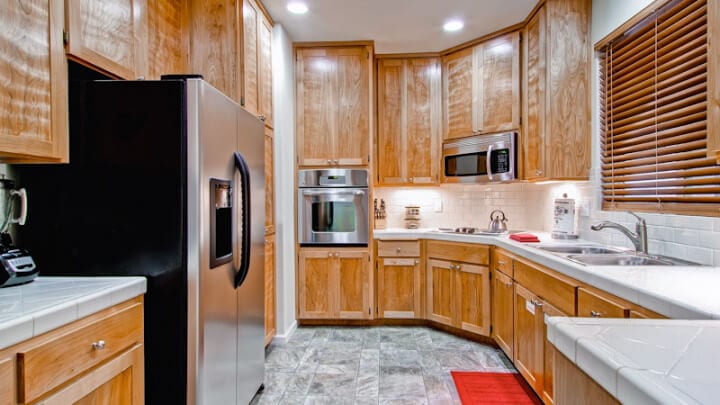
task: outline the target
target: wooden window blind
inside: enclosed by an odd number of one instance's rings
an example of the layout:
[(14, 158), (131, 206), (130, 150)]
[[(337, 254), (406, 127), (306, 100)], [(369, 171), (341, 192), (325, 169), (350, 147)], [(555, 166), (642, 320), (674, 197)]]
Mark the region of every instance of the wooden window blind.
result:
[(707, 107), (708, 47), (707, 0), (671, 0), (658, 8), (638, 23), (598, 49), (600, 68), (600, 93), (601, 169), (603, 209), (720, 216), (720, 167), (715, 160), (707, 158)]

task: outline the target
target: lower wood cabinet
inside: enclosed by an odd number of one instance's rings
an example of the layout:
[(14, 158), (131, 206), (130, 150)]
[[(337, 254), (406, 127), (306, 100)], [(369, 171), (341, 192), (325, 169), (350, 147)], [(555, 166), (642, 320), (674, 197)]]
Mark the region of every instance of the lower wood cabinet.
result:
[(561, 353), (554, 349), (555, 381), (555, 386), (556, 390), (554, 403), (558, 405), (619, 405), (620, 403), (608, 392)]
[(364, 249), (357, 250), (347, 249), (301, 249), (299, 255), (298, 275), (297, 279), (298, 293), (298, 319), (368, 319), (372, 317), (371, 303), (372, 291), (372, 282), (370, 268), (370, 257), (368, 251)]
[(581, 286), (578, 290), (577, 314), (579, 317), (630, 318), (653, 319), (660, 319), (665, 317), (647, 309), (614, 296), (608, 293), (589, 286)]
[(39, 403), (50, 405), (82, 404), (86, 405), (143, 405), (144, 399), (143, 298), (138, 297), (0, 351), (0, 404)]
[(419, 258), (390, 258), (378, 258), (377, 265), (377, 286), (378, 316), (382, 318), (419, 319), (423, 318), (421, 301), (422, 295), (422, 271)]
[(265, 318), (265, 345), (268, 345), (276, 333), (276, 272), (275, 253), (276, 249), (275, 238), (275, 234), (271, 234), (265, 236), (265, 257), (264, 274)]
[(514, 284), (512, 278), (502, 272), (495, 270), (492, 274), (492, 336), (498, 345), (512, 361), (514, 358), (514, 292)]

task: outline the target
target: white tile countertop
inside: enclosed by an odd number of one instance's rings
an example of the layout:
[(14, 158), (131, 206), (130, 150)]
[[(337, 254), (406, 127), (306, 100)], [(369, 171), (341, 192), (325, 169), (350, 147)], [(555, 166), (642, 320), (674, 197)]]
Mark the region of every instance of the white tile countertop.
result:
[(32, 283), (0, 289), (0, 350), (67, 324), (84, 317), (143, 294), (146, 292), (146, 279), (142, 277), (38, 277)]
[(720, 321), (680, 320), (608, 319), (548, 317), (548, 339), (557, 349), (619, 401), (628, 404), (716, 404), (720, 395), (720, 375), (717, 371), (717, 366), (720, 362)]
[[(545, 251), (533, 247), (534, 243), (522, 243), (511, 240), (507, 235), (499, 236), (468, 235), (441, 233), (431, 229), (410, 230), (406, 229), (374, 230), (374, 238), (381, 240), (406, 240), (429, 239), (494, 245), (595, 287), (606, 291), (626, 300), (671, 318), (682, 319), (720, 319), (720, 268), (704, 266), (593, 266), (579, 264)], [(531, 232), (539, 237), (541, 243), (568, 244), (584, 243), (597, 245), (597, 243), (582, 240), (562, 241), (551, 239), (550, 234), (542, 232)]]

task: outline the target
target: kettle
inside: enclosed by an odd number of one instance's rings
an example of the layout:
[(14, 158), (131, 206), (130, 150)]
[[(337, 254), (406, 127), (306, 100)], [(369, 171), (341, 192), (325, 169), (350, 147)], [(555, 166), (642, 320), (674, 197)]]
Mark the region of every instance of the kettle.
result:
[[(488, 226), (488, 231), (495, 233), (502, 233), (507, 231), (507, 226), (506, 224), (507, 220), (506, 216), (504, 212), (500, 210), (495, 210), (491, 212), (490, 217), (491, 220)], [(498, 213), (498, 215), (494, 214)]]

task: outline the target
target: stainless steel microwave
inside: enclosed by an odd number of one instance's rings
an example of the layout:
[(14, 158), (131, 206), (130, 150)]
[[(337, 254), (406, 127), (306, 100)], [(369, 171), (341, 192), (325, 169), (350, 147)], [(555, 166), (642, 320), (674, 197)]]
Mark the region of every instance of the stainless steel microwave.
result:
[(498, 134), (473, 136), (444, 144), (442, 156), (442, 183), (487, 183), (511, 181), (517, 179), (517, 133), (512, 132)]

